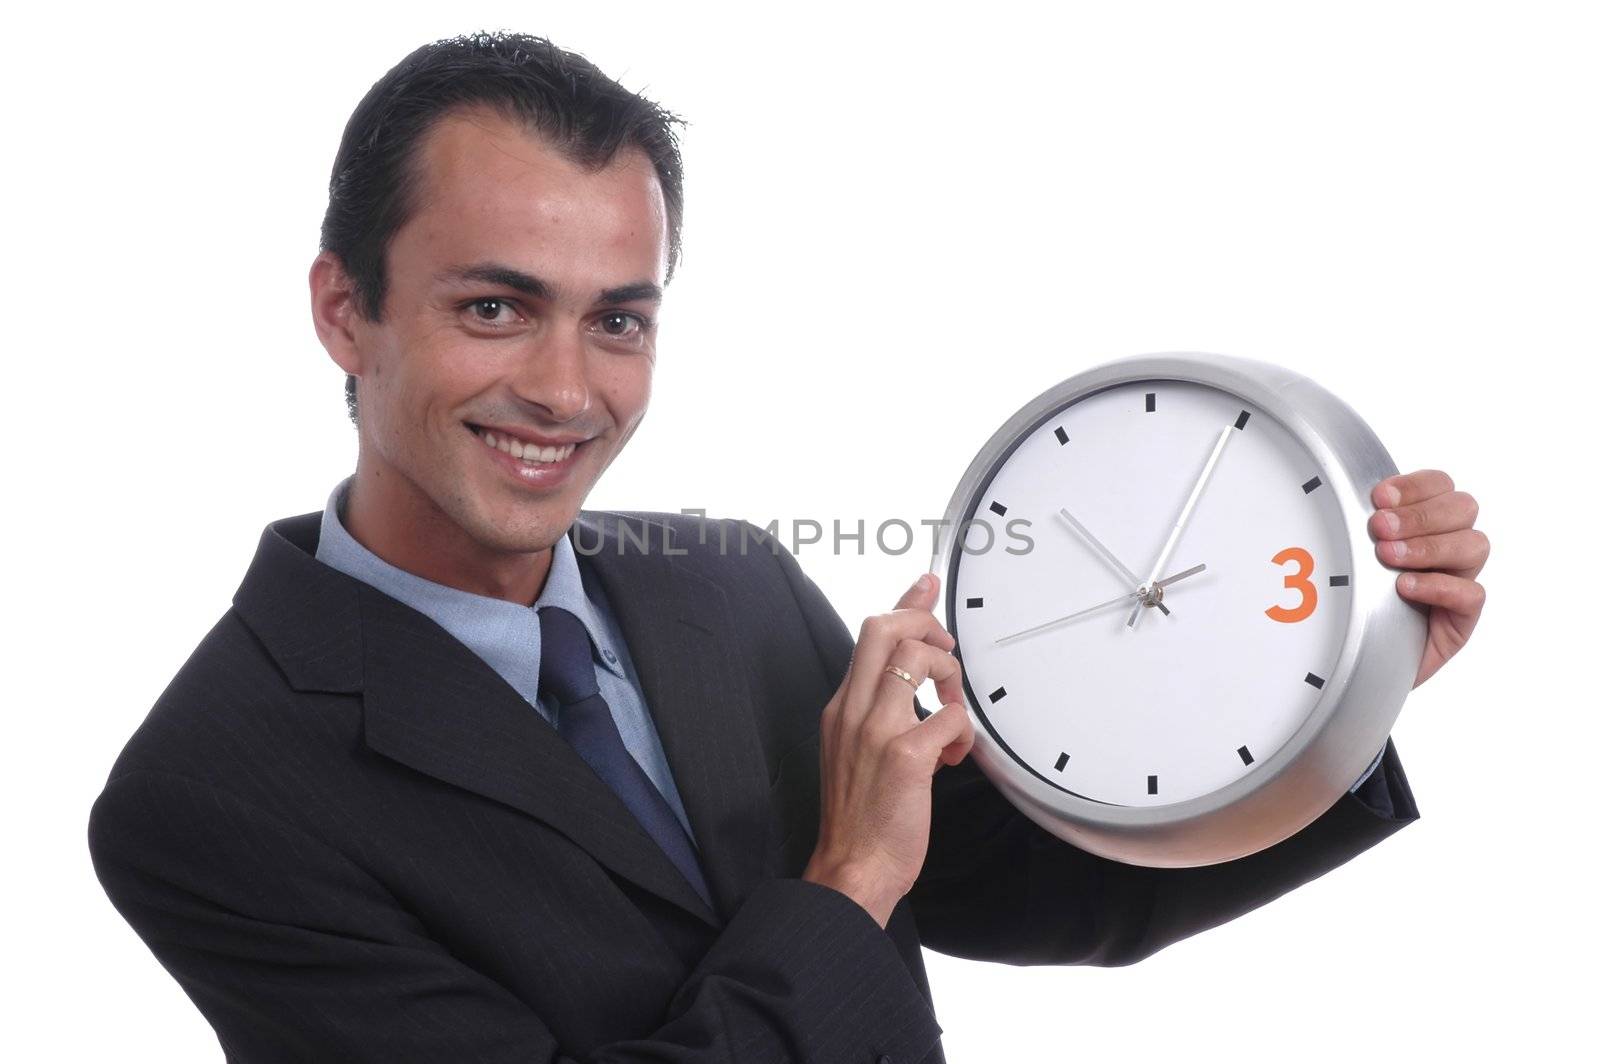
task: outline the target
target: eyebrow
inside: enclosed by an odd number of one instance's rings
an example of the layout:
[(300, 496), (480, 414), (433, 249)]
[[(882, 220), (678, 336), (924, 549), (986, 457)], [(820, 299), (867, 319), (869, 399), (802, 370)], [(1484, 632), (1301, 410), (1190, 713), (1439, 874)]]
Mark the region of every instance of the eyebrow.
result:
[[(439, 280), (455, 282), (478, 282), (504, 286), (535, 299), (549, 300), (555, 296), (553, 286), (539, 278), (515, 268), (492, 262), (481, 262), (476, 264), (451, 266), (437, 275)], [(596, 302), (609, 304), (642, 301), (661, 302), (663, 294), (661, 286), (649, 281), (638, 281), (602, 290)]]
[(604, 290), (599, 294), (598, 303), (622, 303), (638, 301), (645, 301), (658, 303), (662, 301), (663, 295), (661, 287), (653, 282), (641, 281)]

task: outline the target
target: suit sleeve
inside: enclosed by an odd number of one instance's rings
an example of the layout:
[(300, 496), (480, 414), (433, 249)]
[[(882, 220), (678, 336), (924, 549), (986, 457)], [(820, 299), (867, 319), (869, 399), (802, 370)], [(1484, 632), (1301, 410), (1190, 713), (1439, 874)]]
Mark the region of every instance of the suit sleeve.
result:
[(135, 770), (111, 779), (90, 813), (89, 844), (97, 874), (113, 903), (212, 1025), (230, 1061), (460, 1062), (673, 1062), (695, 1064), (744, 1062), (922, 1060), (941, 1030), (889, 937), (855, 901), (830, 888), (796, 879), (769, 879), (754, 889), (677, 992), (657, 1029), (603, 1046), (562, 1047), (542, 1017), (505, 987), (453, 957), (388, 890), (345, 854), (297, 827), (213, 785), (164, 772)]
[[(1145, 958), (1172, 943), (1235, 918), (1336, 867), (1419, 817), (1392, 738), (1369, 777), (1298, 833), (1266, 850), (1224, 864), (1184, 869), (1156, 869), (1120, 863), (1088, 853), (1042, 829), (1010, 804), (969, 757), (954, 766), (942, 766), (934, 775), (929, 852), (919, 877), (902, 904), (910, 904), (924, 945), (948, 955), (1020, 965), (1051, 964), (1126, 965)], [(782, 545), (774, 552), (794, 592), (833, 686), (841, 682), (854, 649), (854, 637), (825, 596)]]

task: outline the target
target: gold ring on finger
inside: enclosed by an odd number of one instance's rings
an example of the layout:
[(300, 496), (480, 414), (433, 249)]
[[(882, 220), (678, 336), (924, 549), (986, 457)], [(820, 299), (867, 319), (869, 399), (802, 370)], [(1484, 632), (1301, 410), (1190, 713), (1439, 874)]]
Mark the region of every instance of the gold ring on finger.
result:
[(885, 667), (884, 671), (895, 675), (904, 681), (914, 689), (916, 689), (920, 686), (911, 673), (893, 664), (890, 664)]

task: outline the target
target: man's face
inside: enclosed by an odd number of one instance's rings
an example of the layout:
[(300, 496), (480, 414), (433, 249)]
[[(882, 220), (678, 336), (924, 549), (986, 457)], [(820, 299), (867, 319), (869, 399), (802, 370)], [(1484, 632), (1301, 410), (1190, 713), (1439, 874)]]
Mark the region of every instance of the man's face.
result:
[[(655, 319), (666, 262), (667, 218), (659, 182), (647, 157), (635, 148), (622, 152), (604, 169), (591, 172), (567, 160), (538, 136), (491, 112), (471, 109), (437, 120), (418, 146), (421, 179), (415, 214), (394, 236), (386, 254), (389, 284), (380, 324), (350, 315), (351, 332), (363, 362), (358, 391), (360, 433), (386, 505), (414, 520), (438, 525), (410, 530), (421, 538), (451, 542), (451, 523), (482, 549), (526, 552), (546, 549), (570, 526), (589, 490), (634, 433), (648, 405), (655, 354)], [(505, 451), (511, 440), (563, 443), (554, 452), (525, 447), (523, 459)]]

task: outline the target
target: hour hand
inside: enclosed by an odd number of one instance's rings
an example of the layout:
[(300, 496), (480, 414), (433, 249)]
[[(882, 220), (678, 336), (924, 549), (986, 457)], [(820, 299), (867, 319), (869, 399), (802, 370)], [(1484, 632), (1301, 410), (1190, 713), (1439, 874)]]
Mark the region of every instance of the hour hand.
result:
[[(1076, 518), (1065, 507), (1061, 507), (1058, 512), (1078, 534), (1134, 588), (1138, 588), (1139, 580), (1130, 569), (1114, 555)], [(1170, 615), (1170, 610), (1162, 603), (1158, 601), (1155, 605), (1165, 614)]]

